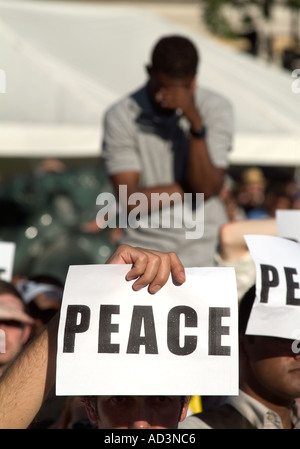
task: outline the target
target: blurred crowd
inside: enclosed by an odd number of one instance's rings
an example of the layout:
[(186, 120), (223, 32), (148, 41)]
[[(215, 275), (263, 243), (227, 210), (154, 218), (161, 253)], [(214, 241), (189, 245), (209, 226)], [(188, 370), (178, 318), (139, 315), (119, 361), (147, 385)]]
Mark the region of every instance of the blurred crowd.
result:
[(15, 273), (19, 275), (38, 275), (47, 273), (59, 278), (63, 282), (70, 264), (103, 263), (110, 255), (116, 244), (115, 230), (105, 229), (100, 232), (99, 228), (94, 225), (96, 214), (99, 208), (96, 203), (97, 197), (102, 191), (111, 192), (112, 188), (103, 168), (101, 161), (95, 164), (88, 162), (82, 166), (69, 164), (56, 159), (46, 159), (39, 162), (33, 162), (33, 168), (28, 172), (19, 167), (15, 174), (3, 176), (0, 185), (0, 240), (15, 243), (16, 247), (14, 266)]
[(275, 217), (277, 209), (300, 209), (300, 186), (296, 179), (284, 179), (286, 180), (268, 179), (265, 175), (263, 169), (259, 167), (246, 167), (241, 170), (240, 177), (237, 181), (228, 175), (223, 189), (221, 195), (226, 205), (229, 221)]
[[(118, 244), (122, 236), (122, 230), (112, 226), (100, 229), (96, 221), (96, 214), (102, 208), (97, 203), (97, 196), (103, 192), (113, 192), (113, 188), (104, 168), (101, 160), (96, 164), (88, 163), (81, 167), (69, 165), (52, 159), (39, 162), (31, 173), (19, 173), (3, 178), (0, 184), (0, 241), (14, 242), (16, 246), (14, 265), (14, 275), (21, 276), (50, 275), (64, 282), (69, 264), (104, 263)], [(278, 209), (300, 209), (300, 187), (296, 179), (269, 179), (261, 167), (244, 167), (239, 172), (239, 176), (227, 174), (224, 185), (219, 195), (226, 207), (228, 223), (242, 220), (274, 218)]]

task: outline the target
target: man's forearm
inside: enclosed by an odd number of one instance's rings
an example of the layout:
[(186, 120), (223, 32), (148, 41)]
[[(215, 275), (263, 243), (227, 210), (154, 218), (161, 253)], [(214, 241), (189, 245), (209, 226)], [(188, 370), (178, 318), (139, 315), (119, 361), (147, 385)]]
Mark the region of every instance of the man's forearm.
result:
[[(128, 213), (138, 205), (139, 209), (142, 213), (149, 213), (154, 210), (158, 210), (162, 208), (164, 199), (169, 202), (166, 205), (168, 205), (170, 201), (182, 201), (184, 192), (182, 187), (179, 183), (175, 182), (171, 184), (160, 185), (156, 185), (149, 187), (140, 187), (139, 182), (140, 173), (132, 172), (124, 172), (112, 176), (111, 179), (118, 196), (118, 198), (122, 206)], [(121, 185), (125, 185), (127, 194), (126, 198), (121, 198), (119, 191)], [(125, 199), (126, 204), (122, 203)], [(135, 196), (139, 194), (142, 196)], [(144, 197), (146, 201), (143, 202)]]
[(0, 381), (0, 429), (23, 429), (28, 427), (36, 415), (44, 401), (55, 381), (56, 369), (57, 335), (59, 316), (58, 314), (43, 332), (28, 345), (3, 375)]
[[(205, 137), (205, 127), (202, 118), (193, 100), (189, 109), (184, 113), (190, 124), (191, 135), (190, 136), (188, 160), (186, 178), (186, 188), (192, 193), (204, 193), (204, 200), (219, 194), (223, 184), (223, 180), (224, 170), (214, 166), (210, 157)], [(198, 137), (194, 136), (198, 133)]]
[(189, 152), (187, 170), (187, 188), (193, 193), (203, 193), (205, 200), (213, 196), (218, 195), (223, 185), (224, 169), (216, 167), (212, 164), (208, 151), (205, 139), (200, 139), (191, 137), (189, 147)]

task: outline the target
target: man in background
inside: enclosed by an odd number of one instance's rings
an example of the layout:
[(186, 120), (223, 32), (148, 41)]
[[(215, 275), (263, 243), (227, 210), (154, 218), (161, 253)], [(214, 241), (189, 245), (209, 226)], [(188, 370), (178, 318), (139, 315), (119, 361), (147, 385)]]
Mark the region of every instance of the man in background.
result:
[[(232, 145), (233, 123), (232, 107), (228, 100), (222, 95), (197, 85), (198, 51), (194, 44), (186, 37), (174, 35), (161, 38), (154, 47), (150, 63), (147, 67), (148, 81), (144, 86), (121, 100), (107, 111), (104, 122), (103, 157), (121, 206), (130, 215), (142, 194), (147, 200), (146, 209), (142, 211), (149, 223), (136, 227), (134, 222), (128, 223), (121, 241), (126, 244), (164, 251), (174, 251), (185, 266), (213, 266), (220, 225), (227, 221), (227, 215), (222, 201), (219, 197), (228, 163), (228, 153)], [(152, 201), (155, 195), (165, 195), (166, 201), (165, 205), (154, 205)], [(163, 207), (170, 221), (163, 226)], [(126, 200), (120, 197), (120, 188), (126, 187)], [(197, 204), (198, 193), (203, 195)], [(204, 224), (202, 218), (204, 196)], [(133, 205), (127, 200), (134, 198)], [(156, 218), (151, 223), (154, 213)]]

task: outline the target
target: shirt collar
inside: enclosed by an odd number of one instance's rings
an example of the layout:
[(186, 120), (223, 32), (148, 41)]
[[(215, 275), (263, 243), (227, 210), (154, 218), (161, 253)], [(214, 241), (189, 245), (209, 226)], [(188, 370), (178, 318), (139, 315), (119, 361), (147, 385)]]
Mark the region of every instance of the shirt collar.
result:
[[(280, 418), (278, 414), (265, 406), (261, 403), (241, 390), (239, 392), (239, 396), (234, 396), (230, 397), (229, 402), (232, 405), (246, 417), (256, 428), (261, 429), (275, 428), (282, 429), (282, 423)], [(291, 417), (292, 423), (294, 428), (300, 428), (300, 404), (294, 401), (291, 413)]]
[(295, 401), (293, 405), (292, 416), (292, 423), (294, 428), (299, 429), (300, 429), (300, 403), (296, 401)]
[(144, 124), (152, 124), (167, 126), (177, 122), (180, 119), (181, 115), (180, 111), (176, 111), (170, 115), (165, 115), (161, 114), (156, 110), (152, 101), (150, 97), (149, 90), (149, 82), (139, 90), (132, 95), (132, 99), (134, 100), (137, 116), (137, 122)]
[(230, 398), (230, 403), (239, 411), (257, 428), (263, 428), (265, 414), (267, 413), (268, 409), (262, 404), (258, 401), (248, 395), (241, 390), (239, 390), (239, 396), (234, 396)]

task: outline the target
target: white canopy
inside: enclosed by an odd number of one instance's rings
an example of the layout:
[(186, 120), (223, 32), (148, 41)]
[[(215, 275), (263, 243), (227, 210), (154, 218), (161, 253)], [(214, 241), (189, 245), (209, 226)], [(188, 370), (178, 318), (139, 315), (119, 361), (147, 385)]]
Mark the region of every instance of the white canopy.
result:
[(149, 55), (154, 43), (163, 35), (174, 33), (186, 34), (198, 45), (202, 60), (199, 73), (199, 83), (224, 93), (232, 100), (235, 109), (236, 131), (231, 160), (232, 164), (253, 164), (287, 166), (300, 166), (300, 94), (292, 90), (293, 80), (291, 73), (241, 53), (201, 34), (137, 7), (71, 2), (1, 0), (0, 5), (0, 100), (0, 157), (93, 157), (100, 154), (101, 122), (104, 110), (115, 100), (141, 85), (146, 79), (145, 65), (149, 62)]

